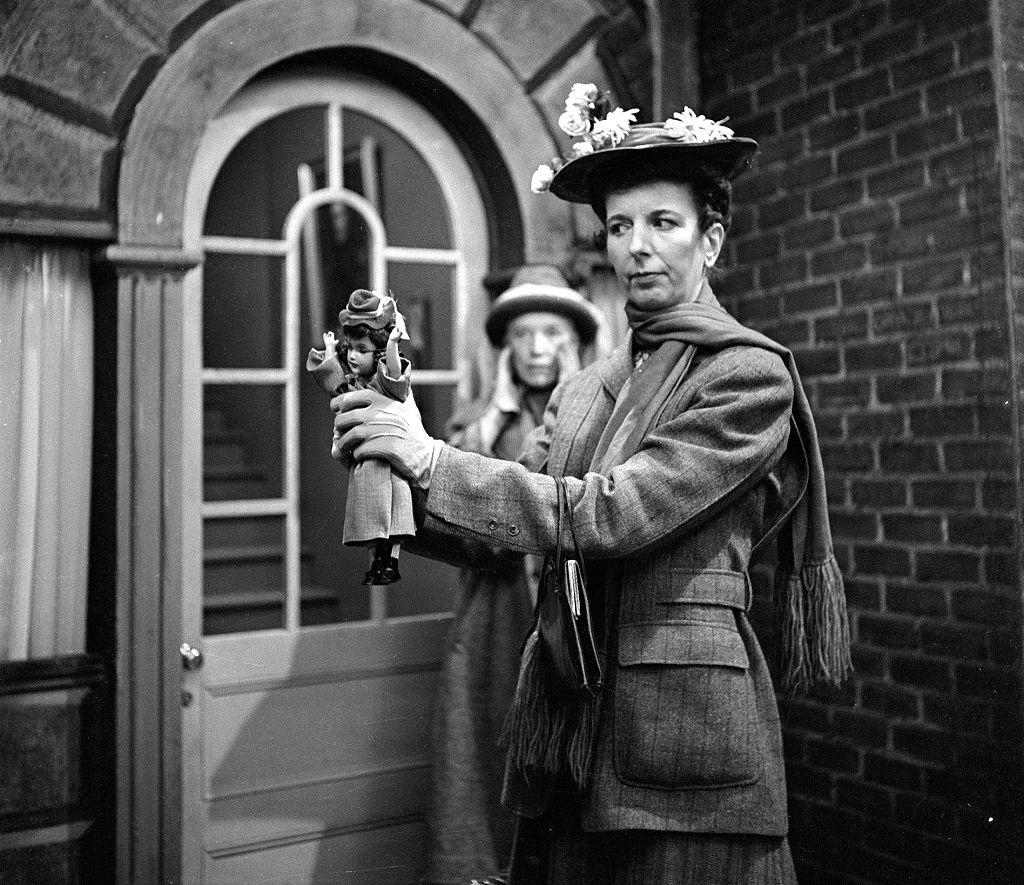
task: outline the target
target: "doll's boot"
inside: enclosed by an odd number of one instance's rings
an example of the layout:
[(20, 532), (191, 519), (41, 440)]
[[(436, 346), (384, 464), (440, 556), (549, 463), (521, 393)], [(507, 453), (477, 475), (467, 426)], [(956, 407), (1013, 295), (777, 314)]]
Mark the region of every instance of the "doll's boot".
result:
[(389, 584), (396, 579), (389, 576), (390, 564), (389, 560), (390, 546), (386, 541), (377, 541), (374, 545), (374, 555), (371, 565), (362, 582), (363, 585), (376, 585), (380, 586)]
[(374, 552), (369, 570), (365, 574), (361, 584), (367, 586), (377, 585), (381, 584), (380, 576), (384, 563), (381, 558), (379, 545), (375, 544), (373, 548)]
[(390, 557), (386, 565), (381, 570), (379, 576), (380, 578), (379, 583), (384, 584), (389, 584), (401, 580), (401, 575), (398, 568), (398, 559), (394, 557)]
[(393, 542), (389, 540), (380, 544), (378, 556), (382, 564), (380, 576), (383, 583), (389, 584), (401, 580), (401, 575), (398, 568), (401, 546), (399, 542)]

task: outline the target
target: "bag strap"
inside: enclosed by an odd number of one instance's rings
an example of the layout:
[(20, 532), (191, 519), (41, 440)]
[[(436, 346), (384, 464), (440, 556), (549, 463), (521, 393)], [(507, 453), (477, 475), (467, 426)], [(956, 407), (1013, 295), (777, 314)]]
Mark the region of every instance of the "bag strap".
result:
[(564, 477), (559, 477), (558, 482), (559, 486), (560, 516), (563, 499), (566, 512), (566, 516), (572, 541), (574, 554), (574, 558), (578, 561), (582, 578), (586, 583), (586, 570), (583, 556), (580, 550), (575, 528), (574, 519), (571, 505), (569, 501), (568, 484)]
[(561, 570), (563, 557), (562, 548), (562, 529), (566, 508), (566, 496), (562, 478), (556, 478), (557, 504), (556, 538), (555, 549), (554, 562), (556, 574), (561, 574)]

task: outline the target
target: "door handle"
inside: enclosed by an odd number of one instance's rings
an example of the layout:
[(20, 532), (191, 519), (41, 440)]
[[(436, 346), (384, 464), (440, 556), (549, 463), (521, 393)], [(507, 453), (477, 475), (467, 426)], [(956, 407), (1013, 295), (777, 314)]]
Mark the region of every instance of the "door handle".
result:
[(194, 671), (201, 668), (204, 660), (202, 652), (188, 643), (184, 641), (179, 648), (184, 670)]

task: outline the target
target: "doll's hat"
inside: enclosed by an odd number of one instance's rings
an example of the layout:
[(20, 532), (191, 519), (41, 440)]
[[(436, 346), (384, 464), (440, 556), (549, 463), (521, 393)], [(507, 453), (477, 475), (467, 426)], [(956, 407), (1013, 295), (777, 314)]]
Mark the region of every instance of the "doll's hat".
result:
[(517, 317), (529, 312), (550, 312), (563, 315), (573, 322), (582, 344), (593, 340), (598, 328), (600, 315), (597, 309), (574, 289), (570, 287), (562, 272), (556, 266), (543, 264), (531, 264), (520, 267), (513, 276), (510, 287), (494, 301), (485, 323), (485, 330), (491, 342), (497, 347), (502, 347), (509, 323)]
[(396, 320), (396, 306), (394, 298), (389, 295), (380, 295), (365, 289), (358, 289), (351, 292), (345, 309), (339, 312), (339, 322), (342, 327), (362, 324), (374, 330), (378, 330), (393, 326)]
[(731, 180), (750, 165), (759, 145), (752, 139), (736, 136), (723, 120), (713, 121), (687, 107), (664, 122), (635, 123), (636, 109), (612, 108), (610, 96), (600, 92), (594, 84), (573, 84), (558, 124), (562, 131), (578, 139), (572, 146), (570, 159), (555, 158), (550, 166), (542, 165), (534, 174), (531, 189), (537, 193), (548, 191), (569, 202), (592, 203), (593, 191), (602, 189), (609, 177), (621, 169), (645, 173), (648, 169), (652, 176), (668, 171), (677, 172), (706, 167)]

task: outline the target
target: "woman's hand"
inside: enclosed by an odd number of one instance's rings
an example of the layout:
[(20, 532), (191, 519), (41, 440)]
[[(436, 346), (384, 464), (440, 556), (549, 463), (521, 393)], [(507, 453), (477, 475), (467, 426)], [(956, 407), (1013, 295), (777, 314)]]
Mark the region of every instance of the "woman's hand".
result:
[(558, 381), (561, 382), (581, 369), (581, 365), (579, 353), (579, 342), (575, 335), (563, 339), (558, 343), (556, 354), (559, 364), (559, 372)]
[(497, 357), (495, 382), (491, 397), (491, 403), (496, 405), (500, 408), (505, 407), (517, 401), (519, 393), (518, 386), (514, 378), (513, 363), (513, 356), (511, 348), (507, 346), (502, 348)]
[(331, 407), (336, 413), (334, 442), (331, 456), (343, 462), (360, 461), (370, 457), (387, 461), (395, 471), (420, 488), (427, 488), (435, 451), (441, 444), (426, 433), (414, 398), (411, 394), (403, 403), (370, 389), (343, 394), (331, 401)]
[(501, 350), (497, 357), (495, 383), (490, 399), (481, 416), (478, 420), (481, 446), (485, 453), (493, 453), (494, 446), (505, 423), (505, 411), (514, 406), (518, 401), (518, 389), (513, 377), (511, 350), (506, 347)]

